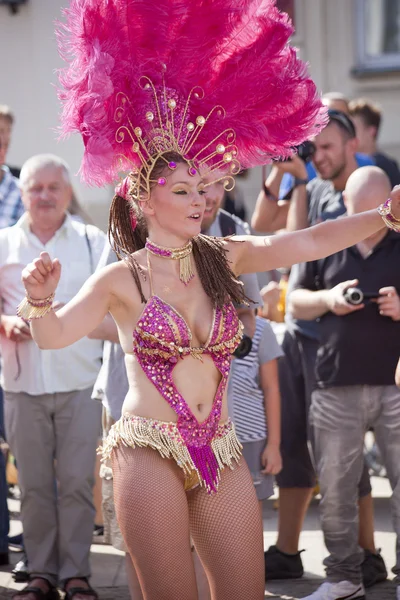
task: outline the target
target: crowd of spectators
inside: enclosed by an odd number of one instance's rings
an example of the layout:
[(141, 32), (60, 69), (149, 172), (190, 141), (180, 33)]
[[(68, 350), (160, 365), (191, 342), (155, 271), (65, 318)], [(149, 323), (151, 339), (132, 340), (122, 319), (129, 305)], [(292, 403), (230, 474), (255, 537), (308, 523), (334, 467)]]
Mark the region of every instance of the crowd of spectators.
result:
[[(250, 305), (236, 307), (244, 326), (244, 341), (235, 354), (227, 400), (261, 505), (279, 489), (277, 542), (265, 551), (265, 580), (300, 578), (304, 571), (298, 543), (311, 497), (321, 494), (321, 524), (328, 555), (324, 562), (332, 598), (362, 598), (363, 589), (388, 578), (386, 565), (375, 545), (372, 495), (369, 468), (363, 452), (366, 432), (372, 429), (392, 488), (393, 525), (398, 541), (395, 574), (400, 577), (400, 395), (394, 376), (400, 353), (400, 280), (396, 260), (400, 258), (400, 235), (383, 230), (359, 244), (323, 260), (270, 274), (270, 283), (260, 291), (256, 275), (241, 276)], [(24, 294), (20, 271), (43, 250), (62, 260), (63, 270), (55, 301), (56, 310), (71, 300), (91, 273), (117, 260), (103, 232), (94, 225), (74, 194), (69, 166), (60, 158), (49, 154), (30, 157), (19, 171), (6, 166), (14, 119), (10, 108), (0, 104), (0, 348), (1, 356), (0, 433), (3, 451), (0, 455), (0, 566), (9, 564), (9, 534), (7, 461), (16, 460), (21, 501), (24, 558), (14, 571), (16, 580), (30, 580), (22, 600), (36, 600), (58, 585), (76, 600), (96, 600), (96, 592), (90, 588), (90, 549), (96, 518), (93, 484), (100, 476), (103, 496), (104, 541), (126, 551), (114, 513), (111, 465), (96, 463), (96, 445), (120, 416), (128, 386), (123, 353), (111, 318), (85, 339), (64, 350), (40, 350), (31, 338), (29, 323), (16, 316), (16, 308)], [(395, 160), (383, 152), (377, 144), (382, 117), (379, 107), (365, 99), (348, 100), (340, 93), (325, 94), (329, 124), (291, 160), (274, 162), (263, 184), (250, 222), (254, 232), (279, 234), (376, 207), (386, 200), (392, 187), (400, 184), (400, 170)], [(202, 232), (217, 237), (250, 233), (250, 226), (243, 220), (245, 203), (239, 194), (227, 196), (221, 183), (208, 186)], [(143, 600), (132, 560), (126, 553), (126, 566), (132, 600)], [(205, 574), (194, 551), (201, 600), (210, 598)], [(309, 597), (323, 600), (327, 587)]]

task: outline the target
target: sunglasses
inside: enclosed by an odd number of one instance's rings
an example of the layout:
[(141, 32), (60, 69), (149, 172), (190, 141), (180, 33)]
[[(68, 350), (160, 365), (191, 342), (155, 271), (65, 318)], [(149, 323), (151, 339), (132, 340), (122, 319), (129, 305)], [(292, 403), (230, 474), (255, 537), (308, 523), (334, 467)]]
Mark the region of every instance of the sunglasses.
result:
[(356, 131), (354, 125), (352, 121), (344, 112), (336, 110), (330, 109), (328, 110), (329, 122), (334, 121), (346, 131), (352, 138), (356, 138)]

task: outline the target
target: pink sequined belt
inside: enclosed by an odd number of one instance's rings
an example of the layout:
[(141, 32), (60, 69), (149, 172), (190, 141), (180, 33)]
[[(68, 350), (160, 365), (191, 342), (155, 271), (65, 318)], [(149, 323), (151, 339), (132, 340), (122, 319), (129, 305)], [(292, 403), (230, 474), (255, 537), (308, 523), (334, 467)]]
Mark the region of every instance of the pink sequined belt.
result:
[[(172, 458), (183, 471), (185, 476), (185, 490), (192, 489), (198, 485), (205, 486), (210, 491), (208, 483), (202, 477), (180, 433), (176, 423), (162, 421), (126, 414), (113, 425), (100, 451), (104, 460), (111, 457), (112, 450), (122, 444), (128, 447), (149, 447), (158, 451), (163, 458)], [(225, 466), (231, 468), (240, 460), (242, 447), (237, 438), (234, 425), (229, 419), (227, 422), (219, 425), (211, 442), (211, 448), (218, 464), (217, 486), (220, 478), (220, 473)]]

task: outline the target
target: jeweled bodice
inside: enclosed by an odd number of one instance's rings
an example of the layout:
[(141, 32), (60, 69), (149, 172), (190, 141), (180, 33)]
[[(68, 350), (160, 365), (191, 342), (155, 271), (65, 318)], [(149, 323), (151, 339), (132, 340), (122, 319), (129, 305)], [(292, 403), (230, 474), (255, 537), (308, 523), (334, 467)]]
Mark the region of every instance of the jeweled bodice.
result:
[[(177, 310), (154, 294), (147, 303), (142, 314), (137, 323), (133, 336), (135, 355), (147, 376), (178, 416), (177, 426), (195, 461), (197, 455), (204, 447), (209, 445), (214, 436), (220, 420), (223, 397), (229, 374), (232, 353), (240, 342), (243, 327), (231, 302), (221, 308), (215, 308), (213, 321), (207, 342), (204, 347), (192, 347), (192, 333), (184, 318)], [(199, 423), (173, 381), (172, 372), (178, 361), (189, 355), (201, 360), (203, 354), (208, 354), (221, 374), (221, 380), (218, 386), (211, 411), (206, 420)], [(202, 473), (202, 468), (199, 464), (199, 471), (209, 487), (213, 489), (213, 483), (207, 480), (207, 472)], [(207, 464), (206, 472), (212, 471), (211, 466)], [(211, 481), (215, 478), (211, 474)]]

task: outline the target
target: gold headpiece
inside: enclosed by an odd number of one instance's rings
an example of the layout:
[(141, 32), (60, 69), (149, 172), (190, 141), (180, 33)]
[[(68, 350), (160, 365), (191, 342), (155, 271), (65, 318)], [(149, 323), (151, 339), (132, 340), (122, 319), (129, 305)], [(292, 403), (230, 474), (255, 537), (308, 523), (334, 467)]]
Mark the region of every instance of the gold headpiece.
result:
[(163, 155), (170, 153), (177, 153), (187, 162), (189, 175), (195, 176), (198, 171), (208, 173), (226, 169), (226, 174), (219, 173), (214, 181), (207, 181), (206, 186), (221, 180), (227, 192), (232, 190), (235, 184), (234, 176), (240, 172), (241, 167), (237, 157), (238, 150), (235, 144), (235, 133), (233, 129), (225, 129), (199, 149), (198, 142), (203, 130), (212, 116), (225, 117), (225, 112), (222, 106), (215, 106), (206, 116), (198, 115), (193, 122), (189, 117), (189, 108), (192, 97), (199, 99), (204, 98), (204, 91), (198, 86), (191, 90), (185, 103), (178, 97), (176, 91), (167, 89), (164, 82), (158, 91), (148, 76), (143, 76), (139, 83), (143, 89), (153, 94), (145, 115), (146, 128), (135, 125), (127, 113), (128, 107), (133, 108), (128, 96), (124, 93), (117, 94), (118, 106), (115, 112), (115, 122), (122, 123), (116, 133), (116, 142), (125, 143), (128, 137), (132, 144), (132, 149), (141, 162), (140, 166), (135, 166), (130, 174), (131, 183), (129, 194), (136, 201), (144, 194), (148, 196), (151, 183), (166, 184), (165, 176), (155, 180), (150, 179), (152, 171), (159, 158), (163, 159), (171, 170), (176, 170), (177, 164), (173, 161), (168, 161)]

